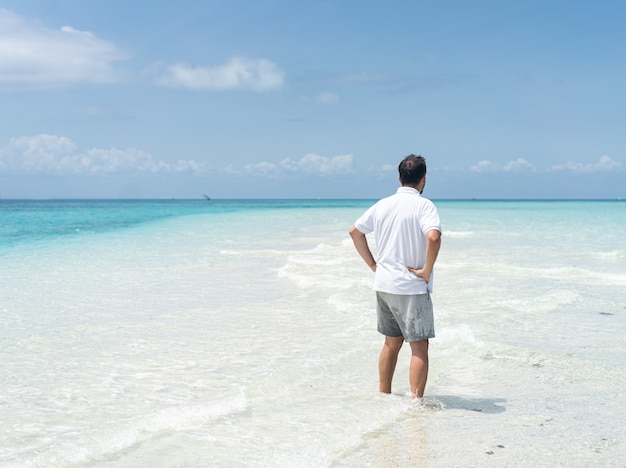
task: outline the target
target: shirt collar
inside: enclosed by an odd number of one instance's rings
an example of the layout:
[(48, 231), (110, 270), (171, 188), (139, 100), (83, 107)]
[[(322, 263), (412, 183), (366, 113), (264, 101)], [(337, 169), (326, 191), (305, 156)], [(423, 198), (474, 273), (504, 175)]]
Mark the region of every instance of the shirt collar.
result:
[(412, 187), (404, 186), (402, 186), (397, 189), (397, 193), (402, 193), (415, 194), (419, 196), (420, 194), (418, 190)]

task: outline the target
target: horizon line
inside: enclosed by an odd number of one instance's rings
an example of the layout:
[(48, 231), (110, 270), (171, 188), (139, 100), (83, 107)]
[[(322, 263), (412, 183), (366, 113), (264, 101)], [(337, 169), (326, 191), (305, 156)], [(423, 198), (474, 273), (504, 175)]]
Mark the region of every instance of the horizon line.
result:
[[(41, 197), (25, 198), (19, 197), (15, 198), (9, 197), (6, 198), (0, 197), (0, 202), (3, 201), (199, 201), (209, 203), (213, 201), (363, 201), (378, 200), (385, 197), (377, 198), (378, 197), (354, 198), (350, 197), (346, 198), (329, 197), (329, 198), (318, 197), (296, 198), (285, 197), (275, 198), (250, 198), (246, 197), (238, 198), (213, 198), (207, 199), (200, 197), (196, 198), (180, 197), (148, 197), (144, 198), (140, 197), (136, 198), (118, 197), (55, 197), (47, 198)], [(471, 197), (469, 198), (428, 198), (434, 201), (533, 201), (626, 201), (626, 198), (619, 197), (615, 198), (485, 198)]]

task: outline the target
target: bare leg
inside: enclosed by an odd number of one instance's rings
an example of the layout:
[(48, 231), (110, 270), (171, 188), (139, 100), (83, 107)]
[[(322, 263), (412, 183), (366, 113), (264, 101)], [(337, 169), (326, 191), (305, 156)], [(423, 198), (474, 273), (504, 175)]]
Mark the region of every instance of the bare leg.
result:
[(412, 355), (410, 363), (410, 373), (409, 377), (412, 396), (419, 398), (423, 397), (428, 374), (429, 363), (428, 352), (429, 344), (428, 340), (423, 340), (410, 343)]
[(386, 336), (384, 344), (379, 357), (379, 391), (382, 393), (391, 393), (391, 389), (392, 381), (397, 361), (398, 355), (404, 341), (404, 337), (392, 337)]

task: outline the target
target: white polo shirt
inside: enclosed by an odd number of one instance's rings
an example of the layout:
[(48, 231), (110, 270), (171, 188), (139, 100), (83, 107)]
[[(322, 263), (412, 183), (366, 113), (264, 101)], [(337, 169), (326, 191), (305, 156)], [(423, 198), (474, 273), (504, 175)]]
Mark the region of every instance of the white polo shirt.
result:
[(432, 289), (433, 275), (428, 283), (409, 271), (406, 267), (422, 268), (425, 262), (427, 240), (426, 233), (432, 229), (441, 230), (439, 215), (435, 206), (431, 201), (421, 196), (416, 189), (409, 187), (400, 187), (395, 194), (379, 201), (367, 210), (353, 225), (364, 234), (375, 232), (377, 249), (376, 269), (374, 283), (374, 290), (393, 294), (404, 295), (425, 294)]

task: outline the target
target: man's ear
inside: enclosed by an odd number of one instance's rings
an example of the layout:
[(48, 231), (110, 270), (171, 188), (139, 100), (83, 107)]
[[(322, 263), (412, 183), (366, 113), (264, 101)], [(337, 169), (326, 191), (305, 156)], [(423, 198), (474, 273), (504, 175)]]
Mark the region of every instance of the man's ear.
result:
[(426, 184), (426, 175), (424, 175), (417, 187), (420, 192), (421, 193), (422, 193)]

